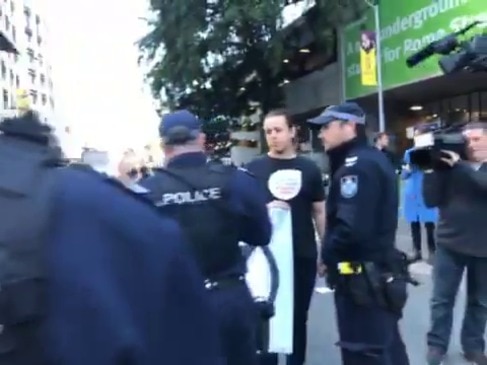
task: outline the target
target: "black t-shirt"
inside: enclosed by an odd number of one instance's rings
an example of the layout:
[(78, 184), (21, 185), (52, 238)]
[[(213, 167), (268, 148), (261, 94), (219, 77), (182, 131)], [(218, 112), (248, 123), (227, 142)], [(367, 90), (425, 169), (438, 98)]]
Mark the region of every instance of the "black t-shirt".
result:
[[(268, 202), (275, 200), (279, 200), (286, 201), (291, 207), (294, 254), (298, 257), (316, 257), (317, 253), (314, 227), (312, 216), (313, 203), (324, 201), (324, 189), (320, 171), (317, 165), (311, 160), (301, 155), (291, 159), (278, 159), (267, 156), (262, 156), (249, 163), (246, 167), (266, 188), (268, 195)], [(281, 197), (276, 197), (276, 189), (280, 190), (277, 194)]]

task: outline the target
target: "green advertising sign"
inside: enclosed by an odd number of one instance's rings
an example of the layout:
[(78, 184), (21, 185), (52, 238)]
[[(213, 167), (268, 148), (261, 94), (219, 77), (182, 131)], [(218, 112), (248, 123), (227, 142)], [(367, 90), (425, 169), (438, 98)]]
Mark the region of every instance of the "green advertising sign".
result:
[[(405, 61), (407, 57), (416, 52), (431, 42), (460, 29), (476, 20), (487, 21), (487, 0), (413, 0), (408, 1), (390, 0), (380, 0), (380, 7), (382, 70), (382, 77), (384, 90), (439, 75), (441, 71), (437, 63), (438, 59), (434, 57), (411, 69), (407, 67)], [(375, 29), (374, 12), (371, 10), (362, 21), (347, 26), (342, 33), (341, 48), (344, 71), (344, 87), (346, 99), (353, 99), (376, 92), (376, 86), (362, 86), (360, 75), (360, 35), (363, 30), (373, 31)], [(470, 36), (475, 32), (479, 32), (479, 26), (465, 36)]]

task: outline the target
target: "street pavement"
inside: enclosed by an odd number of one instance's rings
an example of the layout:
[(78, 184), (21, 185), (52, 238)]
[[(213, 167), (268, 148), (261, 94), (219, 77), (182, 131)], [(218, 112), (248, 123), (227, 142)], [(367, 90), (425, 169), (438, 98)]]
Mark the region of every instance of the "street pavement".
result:
[[(311, 308), (308, 329), (308, 357), (306, 365), (341, 365), (340, 353), (335, 345), (338, 338), (335, 323), (333, 296), (322, 281), (318, 281), (316, 287)], [(429, 302), (431, 290), (431, 267), (423, 261), (412, 266), (411, 270), (413, 274), (422, 284), (418, 287), (410, 287), (410, 298), (406, 308), (404, 318), (401, 323), (401, 328), (410, 358), (410, 365), (425, 365), (425, 354), (426, 350), (425, 337), (429, 324)], [(462, 283), (457, 302), (454, 327), (448, 360), (444, 365), (463, 365), (468, 363), (463, 360), (461, 354), (461, 348), (459, 344), (459, 333), (464, 305), (465, 285)], [(397, 238), (398, 247), (407, 252), (411, 252), (411, 242), (408, 227), (402, 221)]]

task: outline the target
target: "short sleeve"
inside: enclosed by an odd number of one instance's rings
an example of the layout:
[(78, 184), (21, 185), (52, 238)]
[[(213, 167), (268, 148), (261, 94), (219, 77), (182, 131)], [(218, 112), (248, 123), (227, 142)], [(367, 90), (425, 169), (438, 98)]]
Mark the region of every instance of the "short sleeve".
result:
[(321, 173), (318, 167), (315, 163), (310, 161), (309, 168), (309, 178), (311, 197), (312, 202), (321, 202), (325, 200), (325, 192), (322, 178)]

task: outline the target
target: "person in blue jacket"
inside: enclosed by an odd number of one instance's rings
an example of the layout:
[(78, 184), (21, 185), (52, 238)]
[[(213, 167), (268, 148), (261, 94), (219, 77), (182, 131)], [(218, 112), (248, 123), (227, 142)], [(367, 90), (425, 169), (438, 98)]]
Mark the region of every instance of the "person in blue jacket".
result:
[(187, 110), (179, 110), (163, 116), (159, 130), (167, 166), (163, 169), (155, 169), (153, 176), (138, 183), (149, 191), (148, 195), (162, 213), (174, 218), (180, 223), (189, 239), (191, 247), (207, 283), (208, 295), (219, 314), (218, 322), (223, 345), (223, 352), (227, 365), (256, 365), (258, 361), (256, 331), (258, 322), (256, 306), (245, 283), (246, 266), (238, 242), (244, 242), (252, 246), (266, 246), (270, 241), (272, 229), (267, 209), (265, 192), (252, 174), (245, 170), (209, 161), (204, 152), (205, 140), (201, 120)]
[(47, 315), (44, 322), (42, 340), (47, 364), (78, 365), (151, 365), (155, 364), (174, 365), (220, 365), (220, 347), (214, 313), (204, 289), (203, 279), (192, 256), (187, 249), (187, 244), (177, 224), (173, 221), (162, 217), (151, 205), (106, 181), (101, 175), (69, 167), (56, 172), (56, 193), (54, 199), (54, 215), (48, 235), (47, 265), (49, 282)]
[(418, 261), (423, 258), (422, 249), (422, 236), (421, 232), (423, 223), (426, 230), (427, 244), (429, 252), (429, 259), (434, 254), (436, 245), (435, 240), (435, 226), (438, 219), (438, 212), (437, 208), (427, 208), (425, 204), (422, 191), (422, 187), (424, 174), (417, 166), (411, 164), (410, 157), (411, 149), (405, 151), (404, 158), (404, 166), (400, 177), (404, 180), (402, 191), (403, 209), (403, 214), (405, 219), (410, 225), (414, 251), (413, 260)]

